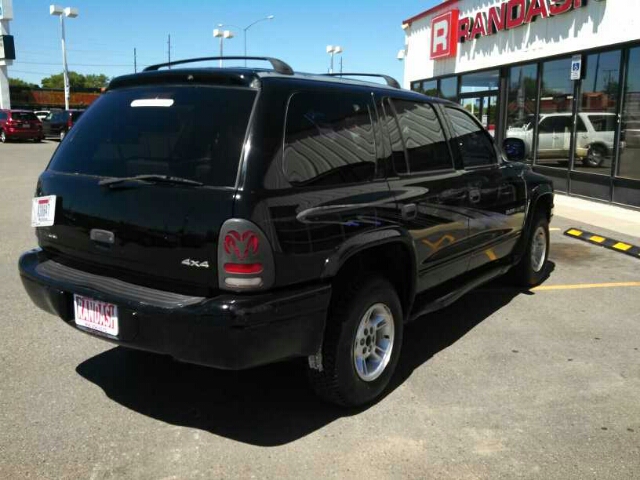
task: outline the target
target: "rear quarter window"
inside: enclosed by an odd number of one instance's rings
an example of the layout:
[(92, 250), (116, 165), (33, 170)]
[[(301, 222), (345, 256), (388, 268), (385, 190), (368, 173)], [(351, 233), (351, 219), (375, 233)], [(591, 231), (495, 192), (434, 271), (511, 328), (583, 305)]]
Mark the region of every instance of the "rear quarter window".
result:
[(256, 94), (256, 90), (207, 86), (147, 86), (111, 91), (101, 96), (86, 112), (82, 112), (82, 119), (70, 132), (55, 154), (49, 168), (54, 171), (106, 177), (125, 177), (149, 174), (170, 175), (197, 181), (213, 186), (234, 186), (243, 145)]
[(366, 182), (374, 178), (376, 167), (376, 148), (372, 118), (372, 104), (370, 98), (365, 95), (356, 95), (326, 92), (298, 92), (291, 97), (288, 108), (285, 130), (283, 161), (284, 176), (292, 185), (301, 186), (333, 185)]

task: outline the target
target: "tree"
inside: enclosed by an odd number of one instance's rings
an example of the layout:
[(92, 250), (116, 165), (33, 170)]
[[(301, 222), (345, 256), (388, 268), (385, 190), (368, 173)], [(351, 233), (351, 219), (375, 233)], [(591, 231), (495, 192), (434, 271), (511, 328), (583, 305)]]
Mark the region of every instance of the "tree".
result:
[(20, 87), (38, 88), (40, 87), (36, 84), (30, 83), (19, 78), (9, 78), (9, 86)]
[[(103, 74), (92, 74), (84, 75), (70, 70), (69, 75), (70, 89), (93, 88), (100, 88), (105, 86), (108, 84), (109, 78)], [(51, 88), (60, 89), (64, 88), (64, 80), (63, 73), (59, 73), (42, 79), (41, 83), (44, 88)]]
[(103, 74), (89, 74), (85, 76), (85, 88), (99, 88), (106, 87), (109, 82), (109, 77)]

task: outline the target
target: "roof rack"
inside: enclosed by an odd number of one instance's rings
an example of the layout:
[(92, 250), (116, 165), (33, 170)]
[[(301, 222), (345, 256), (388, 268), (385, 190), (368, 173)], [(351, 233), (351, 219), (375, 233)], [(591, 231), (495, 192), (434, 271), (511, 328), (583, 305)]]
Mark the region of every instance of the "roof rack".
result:
[(382, 74), (360, 73), (328, 73), (326, 74), (320, 74), (326, 76), (334, 76), (338, 77), (349, 76), (374, 77), (382, 78), (386, 81), (387, 85), (396, 88), (400, 89), (402, 87), (397, 80), (390, 76)]
[(275, 72), (286, 75), (293, 75), (294, 71), (288, 64), (281, 60), (271, 57), (236, 56), (216, 56), (214, 57), (203, 57), (180, 60), (159, 64), (149, 66), (144, 69), (144, 71), (156, 71), (163, 67), (169, 67), (182, 64), (192, 63), (215, 60), (262, 60), (270, 62)]

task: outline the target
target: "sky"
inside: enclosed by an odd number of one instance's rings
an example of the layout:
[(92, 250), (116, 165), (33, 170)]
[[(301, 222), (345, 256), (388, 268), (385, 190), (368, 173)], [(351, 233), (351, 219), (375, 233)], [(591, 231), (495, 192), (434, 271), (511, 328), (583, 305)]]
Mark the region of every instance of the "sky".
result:
[[(63, 7), (70, 6), (79, 8), (79, 18), (65, 19), (69, 69), (81, 73), (103, 73), (111, 77), (133, 72), (133, 49), (137, 48), (138, 68), (167, 60), (167, 36), (171, 33), (171, 59), (218, 55), (220, 41), (211, 34), (219, 23), (244, 27), (256, 20), (273, 14), (275, 19), (255, 24), (247, 33), (248, 55), (274, 56), (288, 62), (294, 70), (309, 72), (327, 72), (330, 58), (326, 51), (326, 45), (340, 45), (343, 49), (343, 71), (382, 73), (390, 75), (402, 82), (403, 64), (395, 57), (404, 44), (404, 34), (401, 28), (402, 21), (436, 4), (440, 0), (325, 0), (306, 3), (292, 0), (240, 0), (224, 2), (220, 0), (74, 0), (71, 4), (59, 3)], [(42, 78), (62, 71), (59, 19), (49, 15), (50, 0), (13, 0), (14, 18), (10, 25), (15, 41), (17, 59), (9, 69), (9, 75), (38, 84)], [(237, 36), (224, 42), (224, 55), (243, 55), (243, 30), (226, 26)], [(336, 55), (336, 71), (340, 62)]]

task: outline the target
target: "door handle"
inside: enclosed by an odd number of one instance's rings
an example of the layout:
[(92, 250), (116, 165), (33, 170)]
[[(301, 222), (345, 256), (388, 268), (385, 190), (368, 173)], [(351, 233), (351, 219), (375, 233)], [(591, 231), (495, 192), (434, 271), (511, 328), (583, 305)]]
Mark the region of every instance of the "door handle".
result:
[(417, 206), (416, 204), (410, 203), (411, 204), (406, 204), (401, 207), (401, 211), (402, 219), (405, 220), (412, 220), (416, 218), (417, 216)]

